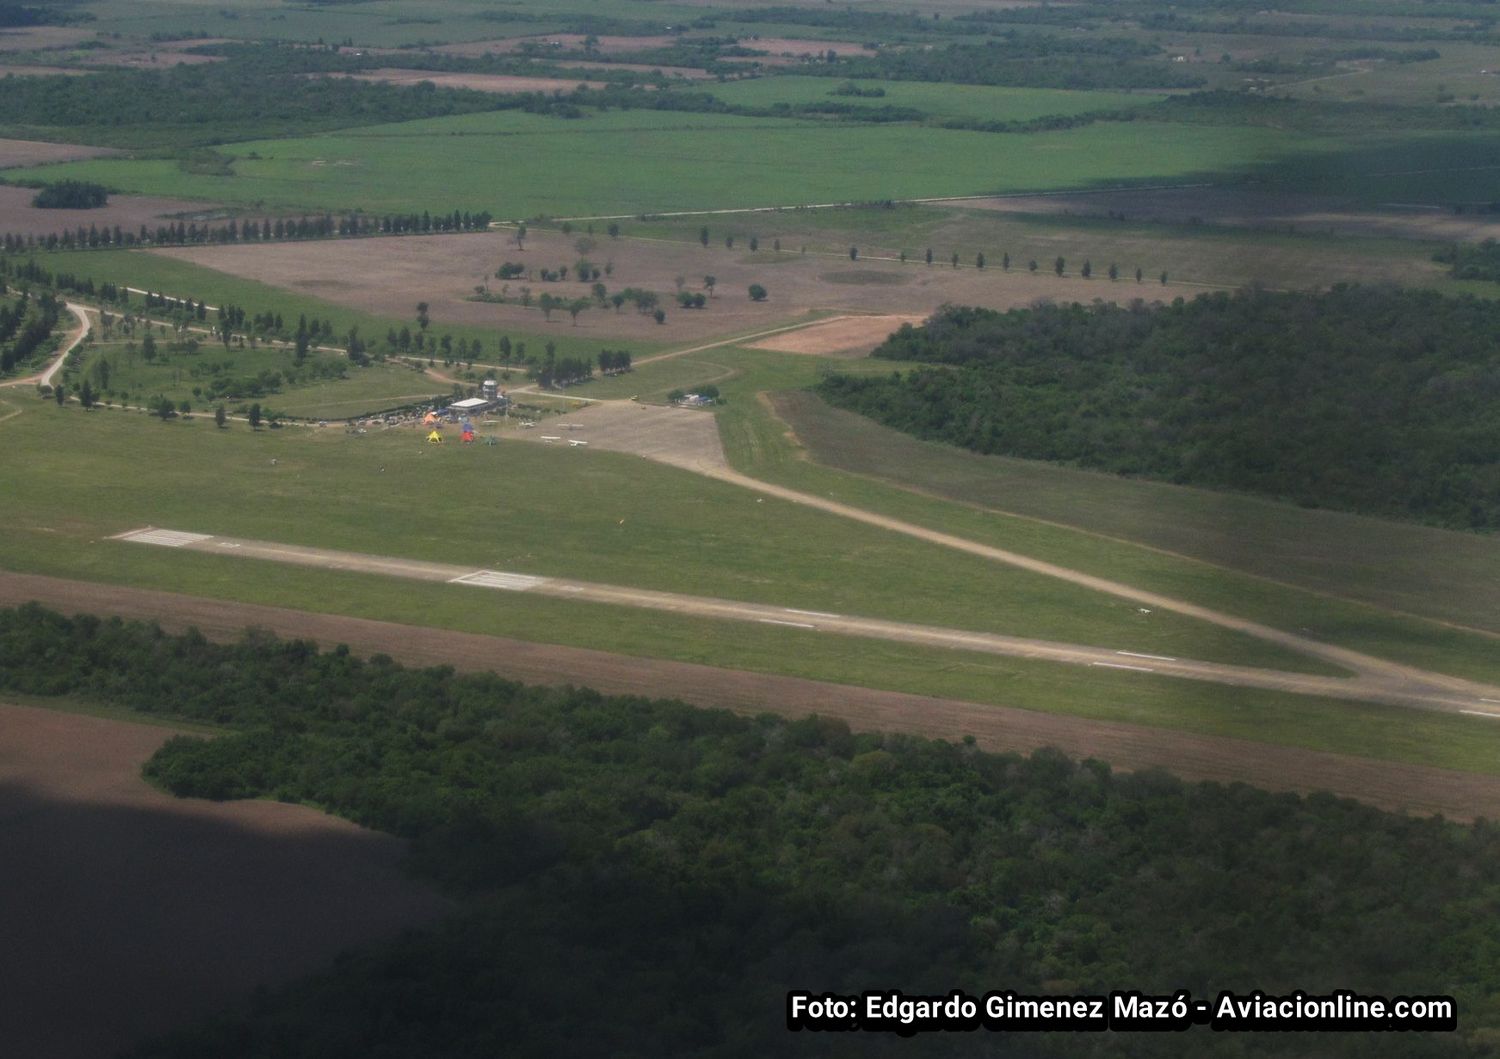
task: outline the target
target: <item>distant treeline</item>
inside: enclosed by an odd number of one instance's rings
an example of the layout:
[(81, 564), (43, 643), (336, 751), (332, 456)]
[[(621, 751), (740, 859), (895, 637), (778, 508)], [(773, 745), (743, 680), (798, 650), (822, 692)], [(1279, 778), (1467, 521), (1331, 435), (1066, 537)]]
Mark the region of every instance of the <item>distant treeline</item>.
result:
[(1483, 280), (1500, 282), (1500, 245), (1494, 238), (1488, 238), (1477, 244), (1455, 244), (1434, 253), (1433, 258), (1437, 262), (1450, 264), (1453, 278), (1467, 280)]
[(330, 214), (313, 217), (238, 220), (232, 219), (217, 224), (179, 221), (151, 228), (143, 224), (138, 231), (124, 231), (119, 225), (81, 227), (45, 235), (7, 233), (0, 240), (0, 249), (10, 253), (46, 250), (249, 242), (480, 231), (486, 231), (493, 217), (489, 212), (454, 211), (437, 213), (372, 215), (357, 211), (337, 216)]
[[(1186, 784), (1155, 770), (1122, 775), (1045, 750), (1027, 758), (903, 735), (854, 734), (839, 720), (740, 716), (674, 702), (523, 685), (446, 668), (418, 669), (255, 633), (228, 647), (121, 621), (62, 617), (34, 605), (0, 612), (0, 689), (30, 695), (67, 695), (228, 727), (218, 738), (174, 737), (147, 763), (147, 775), (178, 795), (303, 802), (411, 840), (410, 866), (458, 899), (449, 920), (347, 957), (313, 979), (258, 994), (251, 1008), (130, 1052), (134, 1059), (401, 1056), (405, 1059), (502, 1055), (973, 1055), (972, 1035), (787, 1034), (783, 1012), (787, 989), (1075, 993), (1134, 987), (1152, 993), (1345, 988), (1384, 995), (1457, 994), (1460, 1034), (1277, 1035), (1263, 1046), (1248, 1036), (1191, 1031), (1193, 1054), (1409, 1057), (1480, 1055), (1500, 1017), (1490, 966), (1500, 938), (1488, 881), (1500, 875), (1500, 832), (1390, 814), (1331, 797), (1265, 793), (1242, 785)], [(1180, 1055), (1183, 1041), (1036, 1033), (1011, 1055), (1088, 1057)]]
[(1500, 530), (1500, 304), (1488, 300), (1373, 287), (1340, 287), (1326, 294), (1248, 292), (1206, 295), (1167, 306), (1049, 306), (1005, 312), (946, 307), (921, 327), (902, 326), (873, 355), (942, 364), (882, 378), (832, 376), (819, 387), (826, 400), (907, 432), (982, 452), (1045, 460), (1193, 485), (1244, 491), (1293, 502), (1469, 529)]

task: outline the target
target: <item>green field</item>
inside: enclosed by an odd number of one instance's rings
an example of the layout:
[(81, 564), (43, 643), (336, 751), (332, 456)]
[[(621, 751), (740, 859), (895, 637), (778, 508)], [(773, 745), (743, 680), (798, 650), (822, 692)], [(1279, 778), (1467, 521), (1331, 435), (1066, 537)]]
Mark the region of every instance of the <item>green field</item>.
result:
[(222, 150), (237, 157), (234, 177), (185, 174), (172, 159), (104, 159), (19, 171), (17, 177), (89, 179), (125, 191), (269, 208), (419, 210), (458, 205), (507, 217), (599, 215), (1074, 188), (1125, 182), (1192, 181), (1211, 173), (1246, 172), (1292, 153), (1321, 150), (1316, 140), (1276, 130), (1107, 123), (1048, 133), (1004, 135), (911, 126), (879, 126), (660, 112), (610, 112), (569, 120), (511, 111), (409, 122), (326, 135), (228, 145)]
[[(517, 443), (492, 447), (429, 447), (412, 428), (355, 438), (334, 430), (291, 429), (254, 435), (243, 425), (220, 431), (207, 418), (163, 424), (137, 413), (61, 409), (41, 403), (4, 425), (14, 442), (4, 479), (11, 512), (26, 525), (72, 525), (69, 535), (84, 542), (147, 524), (658, 589), (1126, 647), (1189, 656), (1318, 670), (1318, 665), (1268, 645), (1172, 615), (1139, 616), (1131, 604), (1019, 571), (998, 570), (981, 560), (782, 503), (634, 458)], [(160, 563), (148, 550), (107, 546), (108, 567)], [(71, 436), (66, 451), (40, 440), (65, 426)], [(873, 581), (864, 573), (871, 567), (901, 572), (895, 580)], [(234, 482), (234, 488), (204, 493), (211, 481)]]
[(1251, 497), (1129, 479), (1038, 462), (979, 455), (903, 435), (857, 415), (828, 406), (811, 393), (793, 393), (777, 399), (777, 409), (816, 462), (987, 508), (1070, 526), (1267, 578), (1422, 616), (1500, 633), (1500, 612), (1494, 604), (1500, 589), (1500, 539), (1327, 511), (1312, 511)]
[(836, 103), (870, 108), (889, 107), (913, 107), (935, 118), (958, 118), (982, 121), (1024, 121), (1051, 116), (1063, 116), (1147, 106), (1165, 97), (1148, 93), (1061, 90), (863, 80), (851, 81), (862, 90), (881, 89), (885, 94), (879, 98), (831, 94), (846, 82), (834, 78), (786, 75), (743, 80), (709, 86), (707, 90), (725, 102), (740, 106), (763, 107), (781, 104)]

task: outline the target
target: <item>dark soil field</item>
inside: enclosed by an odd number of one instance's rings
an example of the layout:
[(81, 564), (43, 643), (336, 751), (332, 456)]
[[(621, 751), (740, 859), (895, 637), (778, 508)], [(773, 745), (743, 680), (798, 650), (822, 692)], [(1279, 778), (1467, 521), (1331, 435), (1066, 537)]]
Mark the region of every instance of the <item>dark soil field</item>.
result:
[(174, 798), (145, 784), (139, 767), (172, 732), (165, 728), (0, 703), (0, 975), (6, 994), (0, 1006), (0, 1053), (20, 1059), (96, 1059), (186, 1021), (244, 1001), (256, 986), (288, 980), (326, 965), (339, 951), (439, 916), (448, 904), (435, 893), (403, 877), (397, 867), (405, 844), (310, 809), (268, 802), (214, 803)]
[[(40, 209), (31, 205), (36, 189), (0, 185), (0, 234), (32, 235), (43, 236), (92, 225), (100, 228), (117, 226), (135, 233), (143, 223), (153, 229), (180, 214), (184, 220), (214, 214), (214, 206), (200, 202), (140, 196), (112, 195), (105, 207), (84, 210)], [(33, 146), (97, 154), (113, 153), (107, 150), (66, 145), (41, 144)], [(8, 161), (7, 145), (22, 141), (0, 141), (0, 165), (29, 163)]]

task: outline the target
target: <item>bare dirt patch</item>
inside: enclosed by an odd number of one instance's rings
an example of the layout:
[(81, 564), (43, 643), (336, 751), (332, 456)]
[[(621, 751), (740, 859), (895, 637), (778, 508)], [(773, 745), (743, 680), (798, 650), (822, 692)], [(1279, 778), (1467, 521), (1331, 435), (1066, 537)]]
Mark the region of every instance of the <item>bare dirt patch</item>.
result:
[(22, 77), (35, 76), (79, 76), (87, 74), (89, 71), (81, 69), (42, 65), (26, 64), (2, 64), (0, 68), (0, 79), (10, 76)]
[(35, 600), (58, 609), (157, 621), (171, 631), (194, 626), (212, 639), (235, 639), (250, 625), (329, 646), (344, 642), (360, 653), (385, 653), (408, 664), (446, 664), (465, 671), (490, 671), (531, 683), (584, 685), (609, 693), (670, 697), (751, 714), (770, 711), (794, 717), (814, 713), (841, 718), (857, 729), (906, 732), (955, 740), (971, 734), (985, 750), (1026, 752), (1052, 745), (1074, 756), (1099, 758), (1125, 770), (1162, 767), (1190, 780), (1241, 781), (1272, 790), (1327, 790), (1387, 809), (1440, 814), (1459, 821), (1500, 817), (1500, 778), (1138, 726), (690, 664), (629, 657), (587, 650), (107, 585), (0, 572), (0, 606)]
[(783, 352), (851, 357), (865, 356), (904, 323), (918, 324), (925, 318), (917, 315), (840, 316), (802, 329), (774, 336), (752, 343), (750, 347)]
[[(592, 250), (576, 249), (583, 232), (533, 231), (519, 250), (509, 232), (386, 239), (374, 250), (367, 240), (165, 248), (160, 253), (276, 286), (303, 290), (335, 278), (347, 287), (319, 289), (319, 294), (338, 304), (385, 316), (427, 300), (435, 326), (461, 324), (539, 332), (553, 330), (575, 337), (683, 344), (724, 335), (765, 329), (817, 310), (862, 314), (927, 316), (945, 302), (1003, 308), (1026, 306), (1040, 298), (1084, 301), (1170, 300), (1200, 294), (1202, 287), (1080, 278), (966, 267), (930, 266), (861, 255), (859, 272), (889, 278), (889, 282), (831, 283), (824, 274), (846, 255), (759, 252), (750, 256), (722, 245), (607, 237), (598, 222)], [(591, 308), (581, 314), (575, 327), (567, 312), (554, 311), (549, 322), (535, 305), (543, 292), (567, 299), (589, 296), (590, 283), (494, 279), (499, 264), (519, 261), (535, 272), (574, 266), (580, 255), (613, 271), (602, 279), (610, 292), (633, 286), (658, 292), (668, 315), (664, 326), (630, 308)], [(701, 310), (676, 307), (677, 277), (687, 292), (705, 292), (704, 277), (715, 276), (714, 295)], [(472, 301), (475, 286), (487, 283), (490, 291), (510, 299), (506, 304)], [(751, 302), (747, 292), (750, 284), (762, 284), (771, 294), (765, 302)], [(531, 288), (532, 307), (520, 305), (521, 287)]]
[(1194, 188), (1092, 192), (1049, 195), (1011, 196), (965, 201), (964, 207), (1012, 213), (1102, 217), (1183, 225), (1203, 224), (1286, 232), (1347, 234), (1419, 239), (1474, 240), (1500, 236), (1500, 219), (1492, 215), (1456, 214), (1444, 209), (1394, 204), (1376, 210), (1329, 197), (1258, 191), (1250, 188)]
[(550, 78), (469, 73), (452, 73), (394, 68), (382, 68), (363, 74), (351, 75), (357, 80), (386, 83), (403, 86), (414, 85), (425, 81), (442, 88), (461, 88), (495, 93), (558, 92), (570, 92), (581, 86), (593, 89), (605, 87), (602, 82), (569, 80), (561, 78)]
[(341, 950), (440, 915), (448, 905), (433, 892), (404, 878), (396, 868), (405, 844), (309, 809), (263, 801), (228, 803), (180, 800), (151, 788), (138, 775), (142, 764), (172, 733), (169, 729), (25, 707), (0, 704), (0, 935), (6, 938), (0, 961), (8, 987), (0, 1027), (8, 1053), (42, 1059), (109, 1055), (131, 1042), (244, 1000), (255, 986), (284, 981), (324, 965)]
[[(212, 205), (197, 202), (140, 196), (112, 195), (105, 207), (87, 210), (41, 209), (32, 206), (31, 201), (37, 192), (31, 188), (0, 186), (0, 234), (34, 235), (39, 236), (93, 226), (100, 228), (117, 226), (135, 233), (142, 224), (152, 229), (174, 216), (201, 217), (215, 213)], [(86, 152), (97, 149), (80, 148)], [(66, 147), (71, 145), (42, 145)]]
[[(112, 155), (122, 153), (114, 149), (77, 144), (55, 143), (9, 139), (0, 139), (0, 168), (20, 167), (65, 162)], [(18, 230), (4, 226), (4, 213), (0, 212), (0, 230), (7, 231)], [(0, 211), (7, 210), (10, 204), (0, 199)], [(35, 192), (29, 192), (24, 200), (29, 208), (30, 196)], [(13, 191), (17, 189), (0, 189), (0, 191)]]
[(70, 48), (85, 40), (96, 38), (96, 32), (87, 28), (59, 26), (37, 26), (0, 30), (0, 52), (46, 50)]
[(700, 472), (709, 469), (728, 469), (714, 415), (707, 410), (639, 404), (632, 401), (596, 402), (562, 417), (545, 419), (537, 428), (516, 432), (517, 439), (543, 443), (543, 435), (562, 438), (553, 444), (585, 443), (593, 448), (627, 453)]

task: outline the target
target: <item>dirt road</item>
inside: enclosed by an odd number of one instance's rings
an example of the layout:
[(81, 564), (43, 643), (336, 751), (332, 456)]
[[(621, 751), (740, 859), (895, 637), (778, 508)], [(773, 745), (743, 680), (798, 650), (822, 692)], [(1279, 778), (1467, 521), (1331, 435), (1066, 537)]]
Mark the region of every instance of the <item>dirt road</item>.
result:
[(8, 381), (0, 384), (5, 387), (15, 387), (27, 385), (51, 385), (53, 379), (72, 350), (78, 346), (88, 334), (91, 326), (85, 307), (68, 301), (66, 306), (76, 319), (75, 327), (69, 333), (60, 349), (42, 372), (23, 378)]
[(213, 640), (232, 641), (253, 625), (283, 636), (309, 639), (328, 647), (344, 642), (359, 653), (383, 653), (410, 665), (450, 665), (464, 671), (489, 671), (530, 683), (586, 685), (607, 693), (668, 697), (749, 714), (774, 712), (793, 717), (814, 713), (843, 719), (856, 728), (956, 739), (972, 735), (985, 750), (1027, 752), (1049, 745), (1076, 756), (1100, 758), (1123, 770), (1163, 767), (1186, 779), (1250, 783), (1270, 790), (1329, 791), (1388, 809), (1442, 814), (1455, 820), (1500, 819), (1500, 778), (1113, 722), (1100, 721), (684, 663), (627, 657), (598, 651), (201, 598), (162, 592), (0, 571), (0, 606), (35, 600), (66, 613), (82, 612), (156, 621), (172, 632), (194, 627)]

